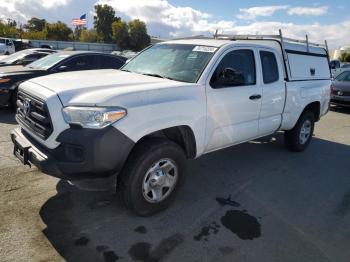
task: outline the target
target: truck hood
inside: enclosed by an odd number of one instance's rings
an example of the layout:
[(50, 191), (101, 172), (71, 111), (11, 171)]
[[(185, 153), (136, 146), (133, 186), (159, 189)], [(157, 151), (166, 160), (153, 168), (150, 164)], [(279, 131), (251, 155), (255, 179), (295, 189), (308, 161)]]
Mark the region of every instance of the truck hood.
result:
[(122, 97), (125, 99), (118, 99), (120, 101), (125, 101), (128, 105), (135, 96), (129, 96), (134, 93), (140, 99), (144, 98), (145, 94), (152, 90), (167, 89), (177, 87), (191, 86), (196, 84), (185, 83), (161, 78), (117, 70), (109, 69), (104, 70), (98, 70), (80, 71), (54, 74), (47, 76), (32, 79), (29, 81), (44, 87), (56, 93), (64, 106), (71, 105), (87, 105), (110, 106), (116, 105), (115, 99)]

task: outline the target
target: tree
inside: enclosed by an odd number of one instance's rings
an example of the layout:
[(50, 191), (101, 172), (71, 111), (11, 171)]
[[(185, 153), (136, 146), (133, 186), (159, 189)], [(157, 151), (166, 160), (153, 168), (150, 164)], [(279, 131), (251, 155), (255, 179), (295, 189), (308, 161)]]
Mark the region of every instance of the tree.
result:
[(30, 32), (32, 31), (23, 32), (21, 36), (23, 39), (38, 40), (45, 40), (46, 38), (46, 34), (48, 33), (44, 30), (45, 31), (40, 31), (38, 32), (34, 31)]
[(30, 32), (39, 32), (44, 30), (46, 23), (47, 23), (45, 19), (41, 19), (34, 17), (32, 17), (32, 18), (28, 20), (26, 25), (23, 27)]
[(8, 26), (16, 28), (17, 24), (17, 22), (15, 20), (8, 18), (7, 21)]
[(16, 27), (10, 25), (6, 22), (3, 22), (1, 19), (0, 22), (0, 37), (7, 37), (16, 38), (17, 36), (17, 31)]
[(341, 54), (339, 60), (344, 63), (344, 62), (349, 63), (350, 63), (350, 53), (344, 52), (342, 53)]
[(100, 40), (104, 42), (111, 42), (112, 38), (112, 23), (121, 19), (117, 17), (115, 17), (115, 12), (112, 6), (106, 5), (96, 5), (95, 7), (95, 11), (96, 15), (94, 17), (94, 27), (96, 30)]
[(150, 36), (147, 33), (147, 29), (145, 23), (139, 20), (140, 19), (137, 19), (133, 20), (128, 23), (130, 40), (130, 48), (135, 51), (139, 51), (143, 49), (149, 45), (151, 40)]
[(97, 42), (98, 38), (98, 36), (96, 30), (90, 29), (92, 30), (85, 30), (81, 31), (81, 32), (80, 36), (79, 41), (84, 42)]
[(48, 24), (47, 23), (45, 28), (46, 34), (47, 41), (48, 40), (62, 41), (66, 41), (70, 40), (70, 35), (73, 33), (71, 29), (65, 24), (59, 21), (56, 23)]
[(87, 28), (81, 25), (77, 26), (75, 26), (73, 34), (73, 37), (75, 40), (80, 38), (80, 36), (83, 30), (87, 30), (85, 29)]
[(126, 22), (122, 21), (116, 21), (112, 23), (112, 33), (114, 42), (117, 44), (119, 48), (123, 49), (127, 49), (129, 46), (130, 41), (129, 36), (128, 25)]

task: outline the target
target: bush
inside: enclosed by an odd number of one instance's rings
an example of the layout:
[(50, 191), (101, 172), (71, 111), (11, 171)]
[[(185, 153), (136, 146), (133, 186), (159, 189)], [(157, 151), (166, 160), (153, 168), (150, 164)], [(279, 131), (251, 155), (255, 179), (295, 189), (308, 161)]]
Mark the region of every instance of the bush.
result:
[(98, 38), (98, 34), (97, 34), (96, 30), (90, 29), (92, 30), (82, 30), (79, 38), (79, 41), (84, 42), (97, 42)]
[(346, 52), (342, 53), (339, 59), (341, 62), (346, 63), (350, 63), (350, 53), (344, 53)]

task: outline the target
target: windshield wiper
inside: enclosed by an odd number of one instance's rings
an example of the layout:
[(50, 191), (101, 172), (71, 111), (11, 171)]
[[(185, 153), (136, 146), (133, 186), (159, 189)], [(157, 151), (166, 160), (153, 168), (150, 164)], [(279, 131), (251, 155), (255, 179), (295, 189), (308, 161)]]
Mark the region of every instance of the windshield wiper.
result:
[(151, 76), (165, 79), (174, 80), (176, 80), (170, 77), (164, 76), (158, 74), (148, 73), (140, 73), (143, 75)]

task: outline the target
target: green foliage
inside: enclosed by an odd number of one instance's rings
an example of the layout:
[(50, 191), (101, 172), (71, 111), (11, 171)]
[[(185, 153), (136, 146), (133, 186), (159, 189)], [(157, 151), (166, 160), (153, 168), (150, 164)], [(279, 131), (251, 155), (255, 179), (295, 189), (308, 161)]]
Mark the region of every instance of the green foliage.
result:
[(75, 40), (78, 40), (79, 39), (81, 34), (83, 30), (86, 30), (86, 27), (80, 26), (76, 26), (74, 29), (73, 36), (71, 37)]
[(150, 37), (147, 33), (147, 29), (145, 23), (137, 19), (133, 20), (128, 23), (115, 16), (115, 11), (110, 5), (95, 5), (94, 27), (95, 29), (88, 30), (84, 27), (78, 26), (72, 31), (66, 24), (59, 21), (56, 23), (49, 23), (44, 19), (33, 17), (22, 27), (21, 23), (18, 27), (16, 21), (11, 19), (3, 20), (0, 19), (0, 37), (19, 38), (34, 40), (68, 41), (74, 39), (84, 42), (97, 42), (116, 43), (122, 50), (129, 49), (136, 51), (142, 50), (150, 44)]
[(113, 39), (116, 44), (122, 49), (127, 49), (129, 46), (130, 41), (128, 25), (126, 22), (122, 21), (116, 21), (112, 23), (112, 29)]
[(4, 37), (15, 38), (17, 35), (17, 31), (16, 27), (12, 26), (11, 23), (5, 22), (1, 20), (0, 21), (0, 37)]
[(139, 20), (140, 19), (137, 19), (133, 20), (128, 23), (130, 40), (130, 48), (134, 51), (139, 51), (143, 49), (149, 45), (151, 41), (150, 37), (147, 33), (147, 29), (145, 23)]
[(72, 30), (65, 24), (59, 21), (57, 23), (47, 24), (46, 25), (44, 31), (46, 31), (46, 38), (47, 40), (66, 41), (71, 40), (71, 38)]
[(7, 21), (7, 25), (11, 27), (15, 27), (16, 29), (17, 23), (15, 20), (8, 18)]
[(26, 22), (28, 23), (24, 25), (24, 28), (29, 32), (39, 32), (44, 30), (46, 23), (47, 23), (45, 19), (41, 19), (34, 17), (33, 17)]
[(39, 32), (33, 31), (26, 31), (28, 32), (23, 32), (21, 35), (21, 36), (23, 39), (36, 40), (45, 40), (46, 38), (46, 33), (48, 32), (44, 31), (37, 31)]
[(349, 63), (350, 63), (350, 53), (345, 52), (341, 54), (339, 60), (344, 63), (344, 62)]
[(84, 42), (97, 42), (98, 38), (98, 34), (97, 34), (96, 30), (90, 29), (92, 30), (82, 30), (79, 38), (79, 41)]
[(115, 17), (115, 12), (112, 6), (106, 5), (97, 5), (95, 6), (95, 10), (96, 16), (94, 16), (94, 27), (96, 30), (100, 41), (106, 42), (107, 43), (112, 41), (112, 23), (121, 19), (117, 17)]

